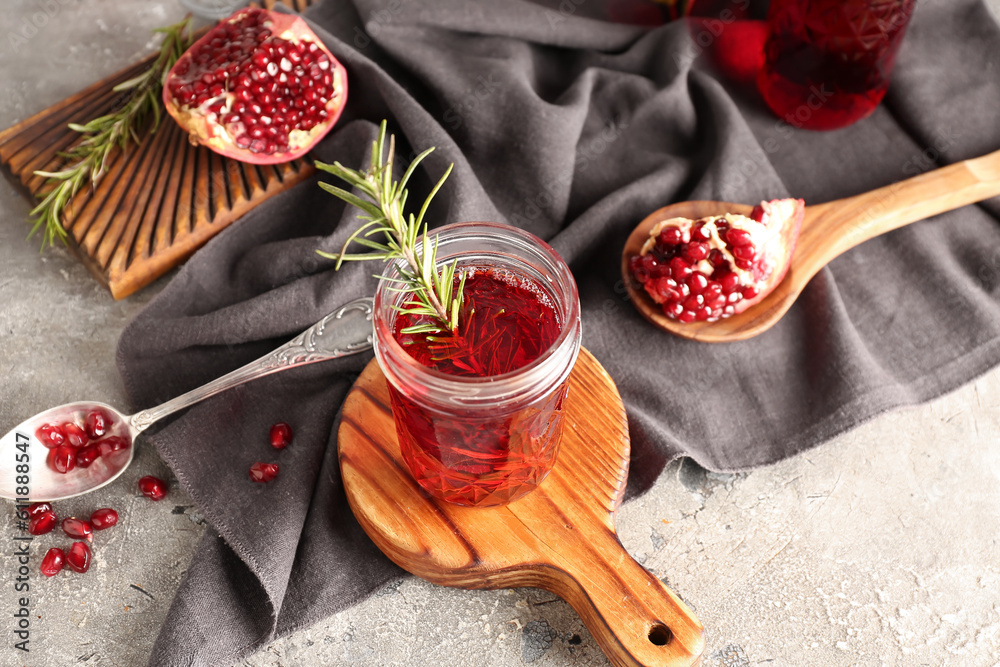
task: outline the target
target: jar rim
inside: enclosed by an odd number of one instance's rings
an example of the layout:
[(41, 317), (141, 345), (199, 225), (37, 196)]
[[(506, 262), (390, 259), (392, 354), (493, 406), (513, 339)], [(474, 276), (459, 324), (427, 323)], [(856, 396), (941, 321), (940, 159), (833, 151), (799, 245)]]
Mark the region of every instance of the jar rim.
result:
[[(579, 296), (576, 284), (568, 265), (550, 245), (530, 232), (505, 224), (490, 222), (459, 222), (443, 226), (428, 233), (429, 238), (437, 238), (440, 250), (446, 250), (448, 241), (482, 239), (505, 243), (530, 254), (545, 263), (554, 280), (551, 291), (562, 323), (558, 336), (547, 349), (529, 364), (503, 374), (481, 377), (455, 376), (424, 365), (411, 356), (393, 337), (391, 323), (386, 314), (391, 311), (392, 292), (386, 289), (403, 260), (397, 259), (388, 263), (381, 275), (375, 298), (374, 322), (376, 331), (375, 350), (387, 379), (397, 386), (402, 378), (410, 384), (417, 381), (430, 392), (439, 392), (447, 396), (446, 402), (466, 405), (521, 400), (525, 394), (535, 395), (538, 383), (550, 384), (548, 379), (562, 381), (568, 375), (579, 350), (581, 336)], [(395, 366), (391, 371), (384, 362), (389, 357)], [(498, 257), (504, 256), (496, 253), (485, 253)], [(507, 259), (518, 259), (512, 255)]]

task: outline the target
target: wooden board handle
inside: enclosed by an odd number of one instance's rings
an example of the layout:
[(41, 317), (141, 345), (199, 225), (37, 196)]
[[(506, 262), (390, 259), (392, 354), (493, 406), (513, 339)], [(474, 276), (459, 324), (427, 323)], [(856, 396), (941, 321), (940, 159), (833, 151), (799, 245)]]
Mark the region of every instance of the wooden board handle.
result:
[(585, 560), (561, 562), (562, 570), (542, 587), (566, 600), (579, 615), (611, 663), (619, 667), (657, 667), (698, 665), (704, 648), (703, 631), (686, 605), (653, 575), (636, 562), (619, 543), (616, 536), (609, 532), (597, 541), (591, 532)]

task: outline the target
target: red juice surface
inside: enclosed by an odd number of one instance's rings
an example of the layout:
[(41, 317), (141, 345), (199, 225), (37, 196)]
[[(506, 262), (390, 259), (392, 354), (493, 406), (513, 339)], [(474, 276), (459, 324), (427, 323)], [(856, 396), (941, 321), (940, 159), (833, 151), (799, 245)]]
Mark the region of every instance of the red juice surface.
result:
[[(485, 506), (503, 504), (530, 491), (544, 479), (555, 461), (562, 424), (562, 405), (566, 392), (565, 382), (547, 394), (512, 411), (502, 412), (494, 408), (440, 410), (419, 404), (390, 385), (390, 394), (402, 454), (418, 483), (432, 495), (457, 504)], [(401, 330), (422, 320), (401, 313), (394, 324), (394, 338), (421, 364), (450, 375), (465, 377), (489, 377), (511, 372), (528, 365), (548, 350), (559, 336), (562, 324), (547, 292), (531, 278), (504, 269), (476, 268), (466, 278), (459, 329), (456, 335), (404, 335)]]
[(765, 63), (758, 76), (758, 86), (766, 102), (777, 115), (796, 127), (825, 130), (846, 126), (869, 115), (881, 101), (887, 90), (896, 55), (916, 0), (773, 0), (768, 19), (771, 33), (765, 48)]

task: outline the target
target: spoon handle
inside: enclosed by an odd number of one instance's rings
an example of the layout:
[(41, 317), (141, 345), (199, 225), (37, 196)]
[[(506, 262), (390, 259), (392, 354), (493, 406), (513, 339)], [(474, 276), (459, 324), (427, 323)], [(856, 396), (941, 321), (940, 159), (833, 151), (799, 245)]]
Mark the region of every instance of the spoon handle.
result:
[(249, 381), (283, 370), (317, 362), (339, 358), (370, 349), (373, 343), (373, 298), (363, 297), (347, 303), (325, 317), (292, 340), (265, 356), (204, 385), (172, 399), (156, 407), (138, 412), (130, 418), (130, 424), (135, 433), (141, 432), (158, 420), (219, 393)]
[(892, 230), (935, 215), (1000, 195), (1000, 150), (986, 155), (953, 164), (859, 195), (807, 207), (807, 213), (795, 252), (800, 261), (794, 279), (806, 282), (825, 265), (844, 252), (865, 241)]

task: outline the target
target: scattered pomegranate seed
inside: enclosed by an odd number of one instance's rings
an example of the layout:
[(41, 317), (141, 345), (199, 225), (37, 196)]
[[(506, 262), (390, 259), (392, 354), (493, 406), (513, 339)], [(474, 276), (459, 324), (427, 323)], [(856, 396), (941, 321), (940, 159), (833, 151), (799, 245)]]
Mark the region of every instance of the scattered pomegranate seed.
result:
[(89, 521), (78, 519), (74, 517), (67, 517), (62, 522), (62, 530), (69, 536), (76, 539), (84, 539), (89, 542), (93, 542), (93, 528)]
[(64, 444), (66, 440), (66, 435), (58, 424), (46, 424), (36, 429), (36, 436), (43, 445), (50, 449), (58, 446)]
[(48, 511), (34, 515), (30, 518), (28, 524), (28, 532), (33, 535), (42, 535), (51, 532), (57, 523), (57, 518), (54, 512)]
[(285, 448), (290, 444), (293, 435), (291, 427), (287, 423), (279, 422), (271, 426), (270, 431), (270, 438), (271, 446), (280, 450)]
[(260, 483), (265, 483), (274, 479), (277, 475), (280, 467), (276, 464), (257, 462), (250, 467), (249, 474), (251, 480)]
[(138, 488), (143, 495), (155, 501), (163, 500), (167, 493), (167, 487), (165, 481), (153, 476), (143, 476), (138, 482)]
[(90, 566), (91, 558), (91, 551), (88, 545), (84, 542), (77, 542), (73, 543), (65, 557), (66, 564), (73, 570), (79, 573), (83, 573), (87, 572)]
[(86, 468), (90, 466), (101, 454), (99, 447), (95, 443), (78, 449), (75, 457), (77, 467)]
[(50, 450), (46, 460), (49, 467), (59, 473), (64, 474), (72, 470), (76, 467), (76, 449), (72, 446), (65, 444)]
[(61, 427), (66, 436), (67, 444), (77, 447), (82, 446), (88, 442), (89, 438), (86, 432), (81, 427), (76, 424), (71, 422), (66, 422)]
[(105, 435), (110, 429), (113, 423), (113, 418), (106, 411), (98, 409), (88, 413), (85, 419), (85, 430), (90, 439), (95, 440)]
[(119, 517), (118, 513), (114, 509), (108, 508), (102, 508), (93, 512), (90, 518), (90, 522), (95, 530), (103, 530), (114, 526), (118, 523)]
[(26, 510), (30, 518), (43, 513), (52, 512), (54, 511), (50, 503), (46, 502), (39, 502), (29, 505)]
[(40, 567), (40, 571), (47, 577), (51, 577), (56, 575), (63, 569), (65, 562), (65, 555), (62, 549), (58, 548), (50, 548), (43, 558)]

